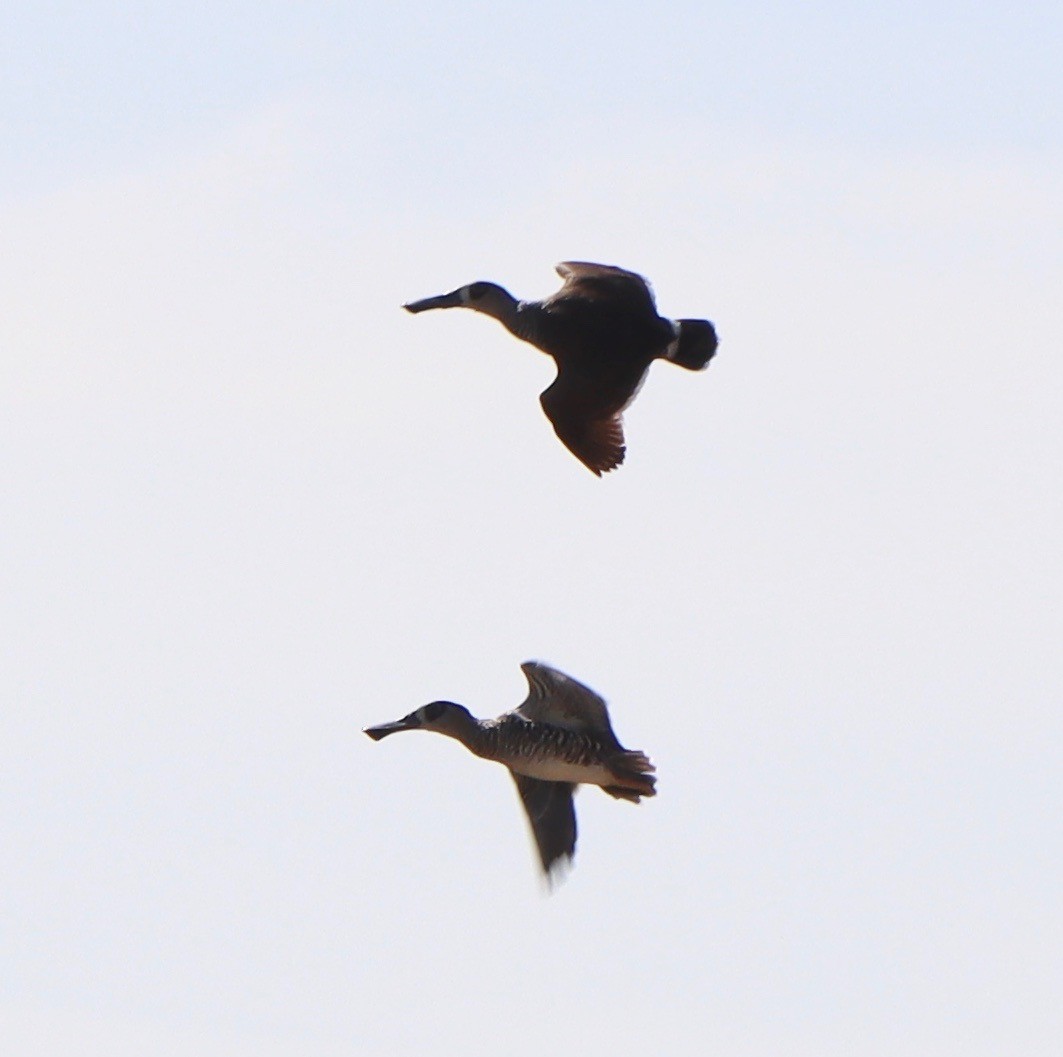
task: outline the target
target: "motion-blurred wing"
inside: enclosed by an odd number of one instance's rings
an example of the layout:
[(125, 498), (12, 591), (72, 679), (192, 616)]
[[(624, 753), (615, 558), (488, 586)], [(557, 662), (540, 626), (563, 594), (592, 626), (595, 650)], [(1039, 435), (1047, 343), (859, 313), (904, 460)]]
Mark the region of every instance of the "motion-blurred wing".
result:
[(545, 781), (510, 772), (518, 790), (535, 839), (543, 870), (548, 876), (560, 859), (569, 861), (573, 858), (577, 835), (577, 829), (573, 798), (574, 785), (570, 783)]

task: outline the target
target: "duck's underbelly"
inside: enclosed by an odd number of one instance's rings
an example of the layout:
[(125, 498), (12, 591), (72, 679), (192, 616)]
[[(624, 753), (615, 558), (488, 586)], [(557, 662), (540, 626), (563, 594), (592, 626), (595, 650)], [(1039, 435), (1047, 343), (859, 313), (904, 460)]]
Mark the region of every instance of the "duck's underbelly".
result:
[(607, 768), (600, 764), (578, 764), (555, 759), (523, 759), (515, 762), (507, 762), (507, 766), (516, 773), (546, 781), (580, 783), (606, 786), (617, 784), (617, 779)]

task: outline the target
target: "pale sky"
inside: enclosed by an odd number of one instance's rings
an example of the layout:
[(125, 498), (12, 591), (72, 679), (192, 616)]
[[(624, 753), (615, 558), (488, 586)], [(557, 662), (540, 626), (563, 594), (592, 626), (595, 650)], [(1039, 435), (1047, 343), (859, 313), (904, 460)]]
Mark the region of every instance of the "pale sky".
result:
[[(0, 1048), (6, 1057), (253, 1057), (655, 1053), (696, 1057), (1039, 1057), (1063, 1048), (1061, 400), (1063, 396), (1063, 16), (1058, 5), (671, 4), (660, 16), (642, 4), (183, 4), (34, 4), (0, 14), (0, 504)], [(664, 314), (713, 318), (722, 348), (702, 376), (657, 364), (627, 417), (628, 462), (597, 481), (559, 445), (537, 404), (553, 373), (548, 359), (473, 313), (405, 314), (402, 302), (488, 278), (529, 299), (550, 293), (565, 258), (620, 264), (649, 276)], [(635, 807), (583, 789), (575, 869), (548, 897), (510, 778), (442, 737), (409, 734), (374, 745), (359, 730), (443, 697), (490, 716), (520, 703), (526, 658), (554, 663), (605, 695), (620, 739), (656, 761), (660, 795)]]

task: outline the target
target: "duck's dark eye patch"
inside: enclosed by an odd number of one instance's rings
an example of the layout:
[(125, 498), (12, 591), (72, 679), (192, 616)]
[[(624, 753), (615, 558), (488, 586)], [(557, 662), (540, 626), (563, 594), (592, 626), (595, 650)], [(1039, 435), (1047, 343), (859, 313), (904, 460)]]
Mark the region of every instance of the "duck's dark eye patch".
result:
[(433, 721), (441, 716), (445, 709), (443, 702), (432, 702), (424, 707), (422, 713), (425, 720), (429, 721)]

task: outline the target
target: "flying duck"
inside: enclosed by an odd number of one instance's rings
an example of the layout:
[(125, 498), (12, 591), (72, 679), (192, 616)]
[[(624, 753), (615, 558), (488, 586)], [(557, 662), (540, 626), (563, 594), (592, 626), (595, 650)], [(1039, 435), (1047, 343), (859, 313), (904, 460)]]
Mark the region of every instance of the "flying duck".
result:
[(539, 396), (542, 407), (562, 443), (597, 476), (622, 464), (625, 451), (621, 414), (637, 393), (653, 360), (662, 358), (690, 370), (704, 370), (715, 353), (719, 342), (712, 322), (701, 319), (671, 320), (658, 315), (651, 287), (640, 275), (617, 267), (585, 262), (563, 262), (555, 268), (565, 282), (557, 292), (542, 301), (519, 301), (497, 283), (478, 281), (445, 294), (404, 304), (411, 314), (439, 308), (465, 307), (497, 318), (511, 333), (551, 356), (558, 367), (555, 381)]
[(456, 739), (479, 757), (504, 764), (511, 773), (531, 827), (544, 874), (551, 880), (553, 870), (572, 861), (577, 835), (573, 796), (577, 784), (597, 785), (614, 798), (638, 803), (642, 796), (655, 796), (654, 766), (643, 752), (623, 749), (613, 732), (605, 701), (591, 689), (545, 663), (529, 661), (521, 665), (529, 686), (528, 696), (520, 706), (491, 720), (476, 719), (464, 706), (448, 701), (434, 701), (394, 722), (366, 728), (365, 734), (377, 741), (395, 732), (420, 729), (434, 731)]

